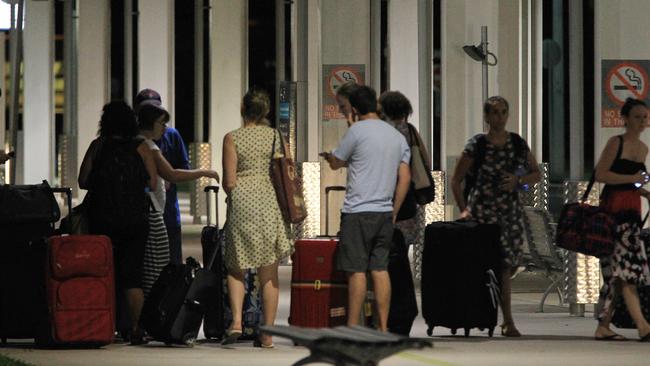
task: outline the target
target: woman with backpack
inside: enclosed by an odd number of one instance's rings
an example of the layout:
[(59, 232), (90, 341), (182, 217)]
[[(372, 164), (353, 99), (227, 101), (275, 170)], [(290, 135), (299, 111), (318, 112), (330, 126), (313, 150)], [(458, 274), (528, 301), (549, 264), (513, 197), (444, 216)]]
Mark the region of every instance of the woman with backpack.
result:
[(147, 220), (149, 204), (146, 189), (155, 189), (157, 182), (156, 168), (153, 156), (143, 139), (136, 138), (138, 131), (135, 113), (124, 101), (114, 101), (104, 105), (99, 125), (99, 137), (92, 141), (84, 157), (80, 170), (78, 181), (80, 188), (88, 190), (84, 203), (89, 222), (90, 233), (96, 235), (107, 235), (112, 241), (117, 291), (124, 291), (131, 321), (131, 343), (136, 344), (142, 343), (144, 333), (139, 327), (138, 323), (144, 300), (142, 285), (142, 270), (145, 244), (148, 232), (148, 224)]
[[(504, 257), (500, 280), (501, 292), (501, 303), (504, 321), (501, 327), (502, 335), (508, 337), (521, 337), (520, 333), (515, 326), (511, 308), (511, 278), (521, 263), (523, 240), (523, 213), (517, 190), (524, 185), (532, 185), (539, 181), (541, 177), (537, 162), (526, 142), (520, 136), (505, 129), (509, 115), (509, 105), (505, 97), (493, 96), (486, 100), (483, 107), (485, 121), (488, 126), (488, 133), (475, 135), (467, 143), (455, 168), (451, 184), (453, 194), (461, 214), (461, 219), (472, 219), (484, 224), (498, 224), (501, 229), (501, 241)], [(461, 185), (465, 182), (465, 195)]]

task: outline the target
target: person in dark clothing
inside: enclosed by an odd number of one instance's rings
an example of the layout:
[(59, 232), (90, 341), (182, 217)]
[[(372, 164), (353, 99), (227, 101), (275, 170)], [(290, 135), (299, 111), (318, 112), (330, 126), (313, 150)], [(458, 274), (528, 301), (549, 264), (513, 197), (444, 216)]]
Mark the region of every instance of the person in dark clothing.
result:
[[(181, 221), (176, 184), (171, 182), (166, 182), (166, 198), (163, 216), (169, 240), (170, 254), (170, 263), (181, 264), (183, 260), (182, 251), (182, 242)], [(154, 141), (160, 149), (163, 156), (169, 163), (173, 169), (182, 169), (186, 170), (190, 169), (188, 154), (184, 141), (178, 130), (167, 125), (161, 138)], [(134, 102), (134, 107), (137, 111), (144, 102), (150, 100), (161, 102), (160, 94), (151, 89), (142, 89), (136, 96)]]
[(117, 291), (124, 291), (131, 321), (131, 344), (142, 344), (144, 332), (140, 329), (138, 323), (144, 300), (142, 285), (142, 268), (145, 244), (148, 232), (147, 215), (149, 204), (146, 189), (156, 189), (156, 169), (153, 155), (143, 140), (136, 138), (138, 127), (133, 110), (124, 101), (114, 101), (104, 105), (100, 122), (99, 137), (92, 141), (84, 157), (80, 170), (78, 181), (80, 188), (88, 190), (85, 200), (91, 234), (108, 236), (113, 244), (116, 285)]

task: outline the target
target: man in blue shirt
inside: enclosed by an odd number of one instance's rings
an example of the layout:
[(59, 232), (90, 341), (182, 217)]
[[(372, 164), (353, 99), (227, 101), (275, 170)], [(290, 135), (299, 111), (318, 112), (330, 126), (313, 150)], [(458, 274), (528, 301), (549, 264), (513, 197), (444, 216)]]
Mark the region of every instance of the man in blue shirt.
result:
[[(182, 264), (182, 239), (180, 213), (177, 195), (177, 187), (175, 183), (166, 182), (166, 200), (164, 212), (164, 219), (169, 239), (170, 251), (170, 263)], [(160, 147), (162, 154), (174, 169), (190, 169), (189, 160), (185, 144), (178, 130), (172, 127), (166, 127), (161, 139), (155, 142)], [(142, 89), (136, 96), (134, 102), (134, 108), (136, 111), (141, 103), (147, 100), (156, 100), (161, 103), (160, 94), (151, 89)]]
[(410, 149), (403, 135), (389, 124), (378, 118), (376, 92), (368, 86), (360, 86), (351, 93), (349, 99), (351, 110), (346, 114), (350, 127), (335, 150), (330, 153), (323, 153), (331, 168), (335, 170), (345, 166), (348, 168), (346, 193), (341, 217), (340, 240), (335, 267), (348, 273), (348, 325), (353, 326), (358, 324), (367, 289), (366, 272), (370, 272), (376, 299), (380, 330), (387, 331), (387, 323), (391, 292), (390, 279), (387, 271), (389, 251), (392, 245), (393, 224), (410, 185)]

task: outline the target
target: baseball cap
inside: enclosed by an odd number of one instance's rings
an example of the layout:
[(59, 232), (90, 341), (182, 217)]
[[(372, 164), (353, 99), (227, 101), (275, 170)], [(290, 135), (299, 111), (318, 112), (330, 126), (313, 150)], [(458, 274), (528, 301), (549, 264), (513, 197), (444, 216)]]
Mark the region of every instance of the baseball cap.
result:
[(137, 112), (143, 102), (148, 102), (149, 104), (153, 104), (161, 106), (161, 97), (159, 93), (152, 89), (146, 88), (143, 89), (135, 96), (133, 106), (137, 114)]

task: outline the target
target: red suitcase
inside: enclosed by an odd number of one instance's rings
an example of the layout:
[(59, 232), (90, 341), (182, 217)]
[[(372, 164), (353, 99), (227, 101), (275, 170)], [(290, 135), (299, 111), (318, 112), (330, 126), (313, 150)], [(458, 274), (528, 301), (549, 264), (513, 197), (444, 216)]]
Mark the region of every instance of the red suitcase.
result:
[[(334, 262), (338, 239), (334, 237), (320, 237), (318, 238), (297, 240), (295, 244), (295, 251), (292, 257), (292, 274), (289, 324), (296, 326), (309, 327), (332, 327), (346, 324), (347, 318), (347, 303), (348, 299), (346, 274), (335, 270)], [(344, 191), (345, 187), (335, 186), (326, 188), (326, 213), (329, 191)]]
[(113, 260), (111, 240), (107, 237), (96, 235), (66, 235), (50, 237), (48, 245), (46, 264), (46, 291), (49, 314), (49, 333), (46, 341), (51, 344), (83, 344), (99, 346), (111, 343), (115, 332), (115, 297)]

